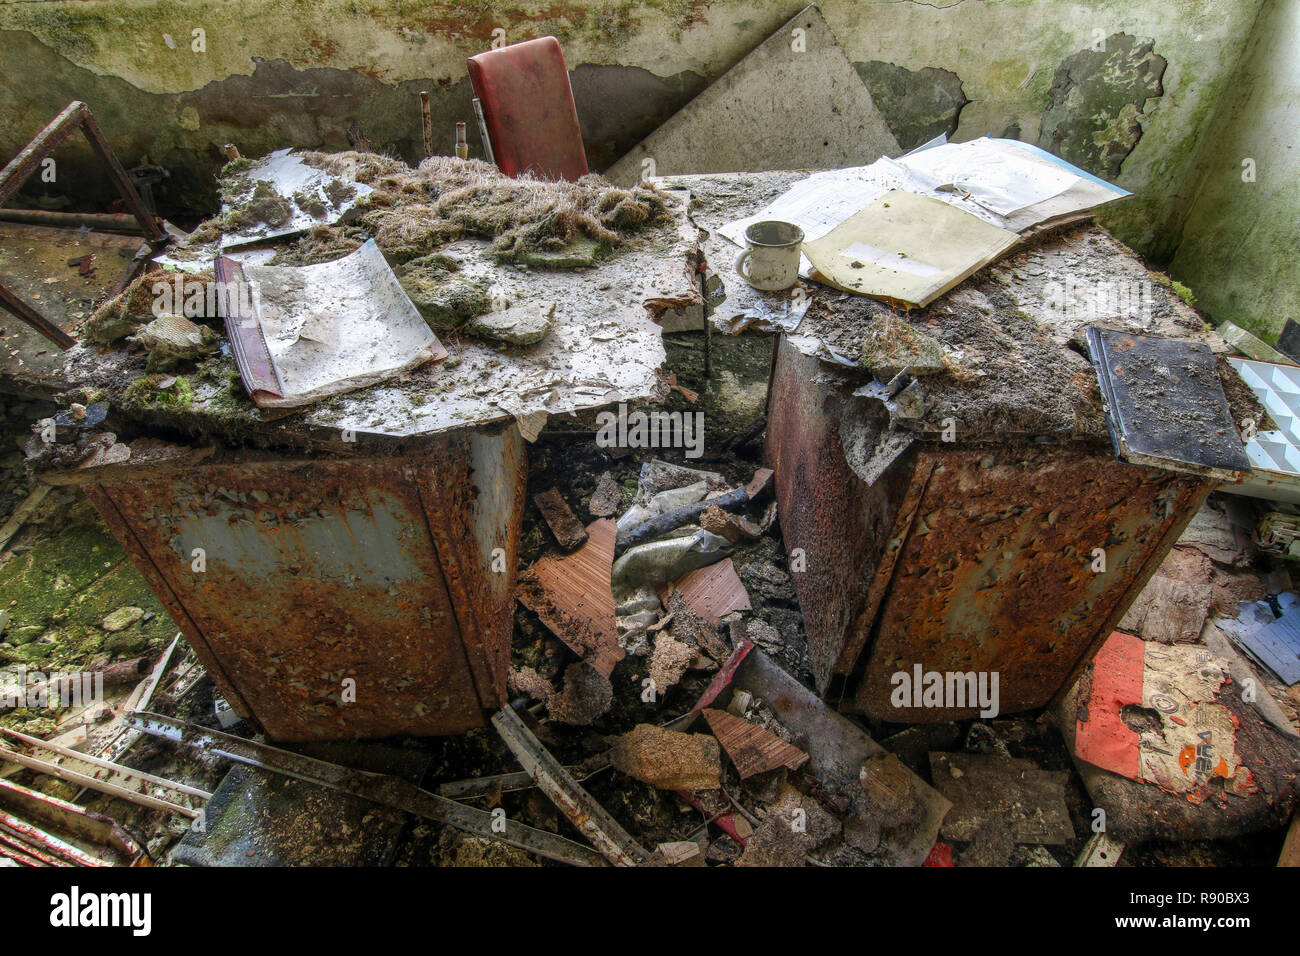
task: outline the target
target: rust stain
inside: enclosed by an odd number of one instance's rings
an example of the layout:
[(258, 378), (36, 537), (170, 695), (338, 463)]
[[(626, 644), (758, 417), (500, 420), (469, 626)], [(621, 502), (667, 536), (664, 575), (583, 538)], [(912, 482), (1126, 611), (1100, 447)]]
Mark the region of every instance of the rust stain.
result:
[[(1205, 480), (1117, 462), (1109, 448), (1088, 444), (968, 446), (916, 442), (867, 482), (849, 466), (840, 433), (870, 411), (846, 401), (826, 381), (816, 362), (782, 341), (775, 362), (769, 399), (766, 455), (775, 472), (783, 536), (808, 635), (811, 665), (819, 693), (836, 704), (899, 723), (974, 717), (980, 708), (896, 708), (891, 704), (892, 676), (921, 665), (925, 671), (998, 672), (1001, 712), (1041, 707), (1053, 697), (1110, 630), (1206, 494)], [(1092, 572), (1093, 548), (1106, 550), (1106, 572)], [(807, 570), (795, 571), (796, 549)]]
[[(987, 450), (925, 451), (935, 464), (917, 511), (920, 517), (901, 550), (891, 584), (873, 629), (873, 641), (853, 706), (876, 718), (907, 722), (943, 721), (975, 716), (980, 707), (894, 707), (892, 676), (920, 665), (925, 672), (999, 673), (999, 711), (1008, 713), (1040, 707), (1049, 702), (1113, 617), (1129, 602), (1135, 581), (1161, 560), (1168, 548), (1167, 531), (1198, 505), (1206, 482), (1198, 478), (1123, 464), (1107, 452), (1068, 447), (1000, 448), (991, 464)], [(1094, 550), (1105, 551), (1105, 572), (1093, 571)]]
[[(502, 703), (509, 646), (510, 584), (485, 581), (494, 574), (473, 535), (478, 517), (471, 513), (474, 480), (515, 480), (517, 494), (505, 496), (506, 513), (486, 517), (502, 527), (496, 538), (508, 554), (503, 579), (514, 575), (524, 475), (516, 450), (505, 446), (493, 476), (471, 475), (467, 441), (448, 437), (418, 456), (416, 468), (394, 468), (395, 458), (362, 458), (340, 461), (254, 461), (208, 464), (176, 474), (108, 480), (87, 490), (99, 510), (116, 516), (110, 525), (196, 649), (237, 711), (256, 720), (273, 740), (294, 741), (456, 733), (479, 725)], [(193, 547), (206, 548), (206, 571), (191, 570)], [(345, 700), (343, 678), (355, 679), (355, 700)]]

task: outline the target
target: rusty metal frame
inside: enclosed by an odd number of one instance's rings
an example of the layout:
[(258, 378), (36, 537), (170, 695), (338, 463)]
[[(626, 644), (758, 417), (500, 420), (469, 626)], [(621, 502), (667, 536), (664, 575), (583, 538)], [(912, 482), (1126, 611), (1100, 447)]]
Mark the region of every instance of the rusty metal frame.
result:
[(116, 821), (71, 802), (15, 783), (11, 780), (0, 778), (0, 806), (13, 812), (23, 814), (25, 819), (34, 819), (83, 841), (108, 848), (118, 854), (132, 865), (144, 865), (149, 858), (146, 848), (120, 824)]
[[(106, 168), (110, 178), (145, 235), (151, 251), (169, 241), (169, 235), (145, 207), (124, 168), (112, 150), (88, 106), (83, 101), (73, 101), (0, 171), (0, 206), (4, 205), (26, 182), (45, 158), (80, 128), (92, 149)], [(62, 348), (67, 349), (76, 344), (76, 340), (25, 302), (4, 285), (0, 283), (0, 306)], [(117, 284), (123, 288), (142, 260), (137, 256)]]
[[(1109, 572), (1119, 576), (1121, 582), (1107, 586), (1095, 597), (1097, 614), (1078, 624), (1091, 633), (1083, 640), (1060, 634), (1065, 642), (1057, 653), (1074, 653), (1067, 666), (1058, 669), (1057, 683), (1040, 696), (1026, 691), (1010, 692), (1005, 683), (1001, 695), (1009, 711), (1048, 705), (1061, 699), (1104, 643), (1211, 491), (1214, 483), (1195, 476), (1179, 475), (1113, 461), (1108, 454), (1089, 455), (1062, 447), (1054, 452), (1036, 448), (1048, 459), (1063, 462), (1077, 458), (1080, 467), (1104, 467), (1107, 476), (1101, 491), (1116, 494), (1127, 488), (1132, 498), (1117, 511), (1115, 530), (1125, 529), (1131, 540), (1131, 558)], [(905, 560), (915, 565), (920, 553), (913, 554), (911, 521), (892, 558), (878, 567), (877, 579), (885, 596), (870, 612), (857, 618), (858, 638), (867, 637), (848, 682), (852, 699), (846, 708), (882, 717), (880, 676), (883, 660), (908, 648), (919, 656), (936, 652), (939, 638), (924, 628), (916, 633), (900, 632), (888, 625), (885, 605), (900, 599), (923, 610), (949, 606), (954, 615), (960, 602), (946, 596), (949, 587), (937, 582), (933, 598), (921, 597), (915, 585), (908, 585), (906, 598), (892, 591), (896, 567)], [(924, 486), (914, 507), (937, 508), (944, 493), (934, 491), (932, 478), (941, 463), (946, 477), (980, 470), (979, 451), (960, 449), (951, 451), (926, 450), (921, 453), (911, 475), (913, 488)], [(943, 543), (964, 556), (954, 573), (957, 580), (967, 579), (982, 565), (979, 554), (993, 547), (982, 522), (967, 529), (938, 534)], [(1034, 632), (1028, 622), (1021, 622), (1024, 629), (1004, 649), (1003, 679), (1031, 652), (1020, 636)], [(1170, 494), (1169, 514), (1163, 521), (1152, 518), (1138, 503)], [(1076, 519), (1067, 510), (1058, 527), (1072, 528)], [(1039, 696), (1035, 703), (1014, 704), (1017, 696)], [(1046, 680), (1052, 669), (1045, 665), (1034, 669)], [(1024, 455), (1031, 453), (1009, 446), (999, 450)], [(919, 716), (907, 709), (900, 714), (916, 721)], [(906, 620), (914, 612), (901, 612)], [(963, 663), (957, 670), (971, 669)]]
[[(1095, 443), (958, 445), (917, 441), (876, 464), (870, 480), (850, 467), (841, 432), (846, 419), (869, 412), (855, 405), (848, 386), (832, 375), (816, 376), (818, 360), (804, 356), (782, 339), (770, 390), (766, 456), (777, 472), (777, 493), (786, 548), (804, 550), (808, 568), (791, 572), (808, 633), (811, 664), (820, 696), (842, 709), (883, 719), (919, 722), (971, 716), (933, 707), (923, 714), (890, 706), (884, 676), (901, 661), (932, 662), (940, 671), (1000, 670), (1002, 704), (1008, 712), (1047, 706), (1075, 682), (1212, 489), (1208, 480), (1121, 463)], [(1083, 573), (1087, 565), (1070, 536), (1115, 537), (1120, 556), (1104, 577)], [(976, 505), (964, 501), (966, 487), (981, 488)], [(992, 451), (991, 466), (1004, 458), (1000, 472), (983, 472)], [(991, 643), (971, 638), (988, 633)]]
[(1074, 687), (1085, 669), (1089, 665), (1117, 627), (1119, 622), (1159, 569), (1160, 565), (1204, 505), (1209, 496), (1217, 486), (1213, 481), (1206, 481), (1198, 488), (1190, 492), (1185, 512), (1172, 523), (1153, 548), (1153, 553), (1160, 556), (1158, 560), (1151, 560), (1133, 579), (1099, 629), (1092, 643), (1084, 650), (1051, 700), (1049, 706), (1059, 705)]
[(433, 793), (397, 777), (353, 769), (154, 714), (140, 713), (127, 717), (128, 725), (145, 733), (180, 744), (201, 753), (213, 755), (297, 779), (441, 823), (484, 838), (496, 840), (555, 861), (580, 866), (605, 866), (605, 859), (596, 851), (547, 831), (536, 829), (509, 819), (500, 820), (492, 814)]

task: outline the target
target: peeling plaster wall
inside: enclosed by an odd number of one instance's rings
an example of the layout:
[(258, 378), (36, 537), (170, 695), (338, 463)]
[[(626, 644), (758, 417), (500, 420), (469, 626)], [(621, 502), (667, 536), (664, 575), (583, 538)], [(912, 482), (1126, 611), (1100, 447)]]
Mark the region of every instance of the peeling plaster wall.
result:
[[(1192, 196), (1170, 271), (1192, 289), (1201, 308), (1218, 320), (1228, 319), (1274, 342), (1288, 317), (1300, 321), (1300, 100), (1300, 0), (1268, 0), (1253, 36), (1251, 47), (1214, 123), (1190, 183)], [(1254, 182), (1250, 177), (1245, 160), (1253, 160)]]
[[(504, 3), (438, 0), (77, 0), (0, 2), (0, 156), (9, 156), (73, 97), (88, 101), (129, 167), (145, 155), (173, 172), (155, 191), (165, 212), (205, 212), (215, 203), (211, 174), (221, 164), (220, 145), (232, 141), (251, 156), (285, 145), (343, 149), (355, 129), (376, 147), (414, 160), (419, 142), (418, 91), (433, 93), (437, 147), (450, 152), (454, 120), (471, 118), (464, 57), (486, 48), (499, 28), (510, 42), (553, 32), (564, 45), (593, 168), (605, 167), (803, 8), (800, 0), (677, 0)], [(1076, 155), (1120, 155), (1119, 183), (1138, 194), (1104, 219), (1142, 252), (1158, 248), (1160, 229), (1173, 215), (1171, 185), (1182, 181), (1214, 107), (1238, 60), (1261, 0), (1112, 0), (1087, 4), (1057, 0), (826, 0), (819, 6), (904, 145), (947, 128), (959, 141), (991, 133), (1039, 142), (1049, 109), (1050, 132), (1064, 130)], [(103, 185), (84, 155), (69, 148), (70, 188), (90, 196)], [(1125, 55), (1094, 57), (1090, 48), (1120, 36)], [(1157, 63), (1162, 63), (1159, 95), (1137, 96)], [(204, 30), (205, 53), (191, 49), (194, 29)]]

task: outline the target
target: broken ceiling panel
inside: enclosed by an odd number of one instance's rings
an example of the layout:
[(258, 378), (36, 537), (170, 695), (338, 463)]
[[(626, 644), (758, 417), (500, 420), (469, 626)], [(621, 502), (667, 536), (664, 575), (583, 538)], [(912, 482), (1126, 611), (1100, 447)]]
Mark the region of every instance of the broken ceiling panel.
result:
[[(642, 177), (645, 159), (653, 160), (652, 175), (784, 169), (824, 169), (868, 164), (883, 155), (896, 156), (902, 151), (858, 74), (843, 53), (816, 4), (808, 6), (604, 173), (617, 184), (632, 184)], [(772, 123), (773, 115), (799, 117), (798, 123)]]

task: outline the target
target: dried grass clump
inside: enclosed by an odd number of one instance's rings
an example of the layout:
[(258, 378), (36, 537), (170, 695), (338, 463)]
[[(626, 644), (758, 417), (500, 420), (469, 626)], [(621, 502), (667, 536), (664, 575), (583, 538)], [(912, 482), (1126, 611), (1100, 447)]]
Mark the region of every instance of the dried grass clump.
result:
[(364, 231), (356, 227), (341, 227), (317, 225), (293, 243), (281, 247), (267, 264), (274, 265), (300, 266), (328, 262), (341, 258), (358, 249), (365, 241)]
[[(154, 291), (155, 283), (164, 282), (173, 290), (177, 273), (155, 268), (136, 278), (118, 295), (105, 301), (86, 319), (81, 328), (81, 338), (99, 344), (108, 344), (132, 334), (142, 326), (157, 318), (153, 310), (157, 297)], [(215, 273), (209, 270), (182, 274), (182, 301), (173, 303), (172, 313), (183, 314), (186, 296), (196, 287), (204, 288), (216, 281)], [(205, 307), (196, 319), (216, 318), (207, 314), (205, 293)]]
[[(359, 230), (322, 224), (276, 257), (278, 264), (300, 264), (329, 261), (355, 249), (366, 236), (373, 237), (391, 264), (397, 265), (434, 253), (449, 243), (470, 235), (490, 240), (498, 262), (527, 262), (556, 269), (588, 265), (638, 232), (668, 217), (665, 195), (644, 183), (624, 190), (595, 175), (588, 175), (576, 182), (511, 179), (486, 162), (443, 156), (428, 157), (414, 169), (389, 156), (349, 151), (337, 153), (303, 152), (302, 161), (346, 182), (337, 188), (354, 192), (352, 182), (367, 184), (372, 190), (359, 208)], [(222, 196), (235, 207), (225, 216), (205, 221), (183, 246), (192, 249), (231, 231), (264, 222), (273, 227), (283, 224), (292, 208), (264, 182), (251, 183), (242, 168), (222, 181)], [(337, 205), (348, 197), (330, 195)]]
[(372, 186), (382, 177), (400, 172), (409, 172), (409, 167), (399, 159), (378, 153), (349, 151), (330, 153), (314, 151), (296, 153), (303, 162), (336, 177)]
[(667, 215), (664, 196), (651, 186), (639, 185), (629, 190), (616, 188), (598, 176), (588, 175), (575, 183), (506, 177), (493, 166), (476, 160), (460, 160), (450, 157), (430, 157), (415, 170), (390, 174), (375, 182), (363, 223), (374, 231), (376, 241), (391, 260), (400, 261), (431, 252), (465, 234), (491, 239), (498, 261), (518, 261), (534, 253), (558, 252), (580, 237), (614, 248), (635, 232)]

